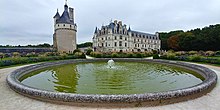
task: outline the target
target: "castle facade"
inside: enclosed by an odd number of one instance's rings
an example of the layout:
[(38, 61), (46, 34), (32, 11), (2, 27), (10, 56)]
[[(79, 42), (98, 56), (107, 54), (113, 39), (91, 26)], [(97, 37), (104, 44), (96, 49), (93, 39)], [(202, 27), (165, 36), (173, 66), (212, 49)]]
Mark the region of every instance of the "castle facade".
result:
[(127, 26), (122, 24), (122, 21), (119, 21), (119, 23), (116, 19), (114, 22), (110, 22), (110, 24), (105, 26), (102, 26), (100, 30), (96, 27), (93, 37), (93, 45), (94, 51), (105, 52), (142, 52), (155, 50), (159, 51), (161, 48), (161, 41), (159, 38), (159, 33), (151, 34), (140, 32), (132, 30), (131, 30), (130, 26), (127, 30)]

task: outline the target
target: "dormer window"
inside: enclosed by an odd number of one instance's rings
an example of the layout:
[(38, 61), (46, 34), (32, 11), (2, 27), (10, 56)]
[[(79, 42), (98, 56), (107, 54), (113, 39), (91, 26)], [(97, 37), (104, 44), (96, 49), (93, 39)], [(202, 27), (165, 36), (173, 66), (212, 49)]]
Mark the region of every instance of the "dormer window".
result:
[(122, 39), (122, 36), (120, 36), (120, 39)]

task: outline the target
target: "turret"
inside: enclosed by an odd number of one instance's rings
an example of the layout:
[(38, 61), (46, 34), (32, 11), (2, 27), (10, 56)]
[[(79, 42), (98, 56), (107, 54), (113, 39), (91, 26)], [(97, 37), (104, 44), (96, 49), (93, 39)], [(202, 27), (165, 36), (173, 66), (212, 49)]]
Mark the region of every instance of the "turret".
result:
[(68, 9), (67, 0), (64, 6), (64, 11), (68, 11)]
[(53, 18), (54, 18), (54, 25), (55, 25), (57, 20), (60, 19), (60, 15), (58, 11), (58, 10), (57, 8), (57, 12)]
[(128, 34), (130, 37), (132, 33), (131, 34), (131, 29), (129, 25)]

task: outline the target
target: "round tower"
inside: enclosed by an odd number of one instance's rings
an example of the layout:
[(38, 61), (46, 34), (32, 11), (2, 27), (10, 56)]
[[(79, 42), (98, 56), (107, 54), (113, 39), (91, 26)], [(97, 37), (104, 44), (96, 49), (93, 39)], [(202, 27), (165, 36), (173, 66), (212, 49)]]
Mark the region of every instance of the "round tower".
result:
[(58, 11), (54, 17), (54, 48), (59, 52), (64, 52), (71, 53), (77, 48), (76, 45), (76, 38), (77, 26), (74, 21), (74, 16), (73, 8), (70, 7), (68, 11), (68, 7), (67, 2), (64, 6), (64, 11), (60, 17)]

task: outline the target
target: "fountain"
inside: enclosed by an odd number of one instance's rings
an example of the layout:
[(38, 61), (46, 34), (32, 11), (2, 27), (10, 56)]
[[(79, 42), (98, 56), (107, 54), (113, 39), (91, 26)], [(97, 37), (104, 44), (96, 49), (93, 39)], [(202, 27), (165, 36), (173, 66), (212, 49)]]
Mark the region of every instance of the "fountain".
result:
[(110, 59), (109, 61), (108, 59), (108, 67), (111, 68), (114, 66), (114, 60)]
[[(158, 104), (171, 103), (188, 100), (205, 94), (213, 89), (217, 82), (217, 75), (211, 70), (205, 67), (176, 61), (141, 59), (81, 59), (77, 60), (73, 60), (50, 62), (33, 65), (21, 68), (12, 72), (7, 78), (7, 82), (12, 89), (21, 94), (33, 98), (47, 101), (65, 103), (69, 104), (76, 103), (80, 103), (87, 104), (85, 103), (111, 104), (109, 103), (118, 104), (125, 104), (134, 106), (141, 103), (145, 103), (151, 105), (154, 103)], [(113, 61), (117, 61), (117, 69), (106, 69), (106, 61), (108, 64), (108, 68), (116, 68)]]

